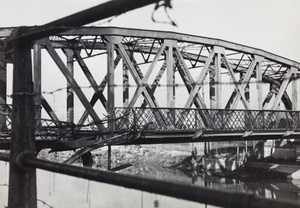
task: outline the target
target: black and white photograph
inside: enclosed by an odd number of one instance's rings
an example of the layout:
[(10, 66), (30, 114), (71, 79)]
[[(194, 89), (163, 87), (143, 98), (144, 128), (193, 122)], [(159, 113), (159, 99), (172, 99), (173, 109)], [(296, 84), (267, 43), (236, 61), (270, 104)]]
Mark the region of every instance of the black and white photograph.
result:
[(0, 208), (284, 208), (300, 208), (300, 93), (300, 0), (0, 0)]

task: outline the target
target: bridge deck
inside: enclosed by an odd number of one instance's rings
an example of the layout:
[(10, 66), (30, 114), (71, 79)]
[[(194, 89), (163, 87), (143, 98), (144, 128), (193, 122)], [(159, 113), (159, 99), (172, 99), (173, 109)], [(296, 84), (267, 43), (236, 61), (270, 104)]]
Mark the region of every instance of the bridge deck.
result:
[[(36, 141), (43, 141), (47, 144), (51, 141), (55, 142), (59, 141), (64, 144), (64, 149), (72, 149), (91, 144), (95, 141), (101, 140), (116, 135), (128, 133), (122, 141), (118, 141), (118, 144), (129, 143), (135, 144), (151, 143), (188, 142), (205, 141), (256, 140), (263, 139), (300, 138), (300, 111), (249, 110), (235, 110), (213, 109), (159, 108), (115, 108), (114, 115), (114, 119), (107, 122), (113, 123), (113, 129), (106, 128), (104, 132), (92, 127), (95, 123), (91, 125), (78, 126), (72, 123), (42, 119), (36, 129)], [(1, 131), (0, 137), (10, 137), (11, 123), (9, 112), (7, 115), (6, 127)], [(1, 142), (2, 146), (9, 141), (6, 138), (6, 142)], [(63, 141), (67, 139), (68, 143)]]
[(283, 111), (261, 110), (235, 110), (213, 109), (181, 109), (177, 108), (172, 109), (168, 108), (116, 108), (115, 113), (115, 130), (138, 130), (156, 132), (199, 131), (217, 133), (224, 133), (255, 132), (267, 133), (270, 134), (285, 131), (300, 131), (300, 123), (299, 121), (300, 111)]

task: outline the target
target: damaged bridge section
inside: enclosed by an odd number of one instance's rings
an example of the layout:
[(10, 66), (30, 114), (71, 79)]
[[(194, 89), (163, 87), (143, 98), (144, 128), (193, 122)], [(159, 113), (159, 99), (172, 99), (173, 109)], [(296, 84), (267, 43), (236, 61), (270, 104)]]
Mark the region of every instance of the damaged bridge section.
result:
[[(299, 138), (300, 131), (297, 90), (300, 67), (299, 63), (262, 50), (222, 40), (178, 33), (110, 27), (78, 27), (32, 41), (28, 52), (33, 61), (31, 68), (33, 76), (35, 136), (37, 151), (48, 147), (55, 151), (62, 151), (83, 148), (82, 153), (107, 145), (210, 141), (253, 140), (264, 139)], [(11, 98), (18, 95), (8, 95), (7, 90), (13, 83), (7, 78), (7, 74), (12, 67), (15, 51), (8, 41), (20, 32), (20, 28), (0, 28), (0, 79), (0, 149), (9, 149), (10, 145), (12, 114)], [(34, 26), (25, 30), (37, 30)], [(53, 90), (46, 91), (50, 85)]]

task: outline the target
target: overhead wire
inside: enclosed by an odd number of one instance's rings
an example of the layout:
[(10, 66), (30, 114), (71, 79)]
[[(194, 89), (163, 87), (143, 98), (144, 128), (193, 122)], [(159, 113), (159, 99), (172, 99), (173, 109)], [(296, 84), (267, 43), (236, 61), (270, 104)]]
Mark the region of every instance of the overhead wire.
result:
[[(270, 84), (269, 82), (257, 80), (252, 80), (248, 81), (236, 81), (238, 82), (230, 81), (213, 81), (215, 82), (206, 81), (199, 83), (192, 83), (187, 85), (194, 86), (199, 86), (199, 85), (203, 86), (212, 84), (217, 85), (227, 85), (242, 84), (246, 83), (247, 84), (260, 84), (258, 83), (266, 84)], [(154, 86), (161, 87), (185, 87), (186, 85), (185, 83), (165, 84), (146, 84), (146, 83), (141, 85), (135, 84), (113, 84), (107, 85), (106, 83), (106, 87), (111, 87), (109, 86), (118, 87), (129, 87), (127, 88), (148, 87)], [(19, 92), (17, 93), (13, 93), (5, 96), (12, 98), (14, 96), (31, 95), (35, 96), (41, 94), (36, 92), (36, 93)], [(67, 87), (61, 87), (54, 90), (48, 91), (43, 91), (40, 93), (45, 94), (55, 94), (55, 93), (67, 90), (69, 87), (65, 86)], [(80, 86), (76, 88), (72, 87), (71, 89), (90, 89), (94, 88), (94, 86), (88, 85), (84, 86)], [(280, 79), (280, 81), (285, 81), (283, 80), (292, 79), (289, 77), (285, 78)], [(296, 78), (297, 81), (300, 78)], [(276, 84), (278, 83), (273, 83)]]

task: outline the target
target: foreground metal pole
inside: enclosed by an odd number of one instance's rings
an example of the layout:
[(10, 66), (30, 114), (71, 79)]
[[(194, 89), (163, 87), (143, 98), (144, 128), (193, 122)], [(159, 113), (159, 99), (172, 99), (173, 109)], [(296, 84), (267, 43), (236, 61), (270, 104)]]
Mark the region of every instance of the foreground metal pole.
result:
[(31, 46), (30, 42), (22, 42), (16, 41), (14, 44), (14, 58), (13, 81), (13, 97), (12, 120), (12, 132), (10, 161), (9, 184), (9, 193), (8, 208), (37, 208), (36, 185), (36, 171), (34, 167), (30, 168), (24, 167), (20, 164), (20, 158), (25, 154), (35, 157), (34, 116), (34, 100), (32, 76), (31, 55)]
[(9, 162), (10, 156), (9, 154), (0, 152), (0, 161), (2, 161)]
[(94, 22), (100, 20), (124, 13), (141, 7), (161, 1), (162, 0), (112, 0), (96, 6), (79, 12), (57, 20), (41, 26), (35, 27), (28, 27), (27, 31), (23, 33), (16, 36), (10, 38), (11, 41), (24, 39), (29, 40), (29, 39), (34, 40), (41, 39), (41, 38), (57, 34), (58, 33), (66, 31), (70, 29)]
[(265, 208), (269, 207), (276, 208), (299, 208), (300, 205), (292, 203), (273, 200), (274, 199), (268, 199), (256, 196), (252, 194), (215, 190), (197, 186), (193, 186), (185, 184), (175, 183), (159, 180), (157, 180), (135, 176), (116, 173), (109, 171), (104, 171), (83, 167), (73, 166), (65, 164), (42, 160), (36, 158), (31, 155), (25, 155), (22, 160), (23, 166), (32, 167), (82, 178), (125, 187), (164, 195), (178, 198), (201, 203), (205, 203), (217, 206), (228, 208), (238, 207), (241, 208)]

